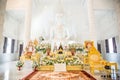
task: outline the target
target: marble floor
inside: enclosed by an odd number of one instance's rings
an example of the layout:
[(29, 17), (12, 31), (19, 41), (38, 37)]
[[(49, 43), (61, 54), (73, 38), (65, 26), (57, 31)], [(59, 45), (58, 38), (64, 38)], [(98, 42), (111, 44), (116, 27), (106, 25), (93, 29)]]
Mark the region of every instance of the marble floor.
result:
[[(26, 61), (24, 65), (24, 66), (21, 71), (18, 71), (16, 66), (16, 62), (18, 61), (11, 61), (13, 62), (8, 62), (0, 65), (0, 80), (20, 80), (21, 79), (33, 71), (32, 68), (32, 62), (30, 61)], [(105, 79), (101, 78), (101, 74), (95, 74), (94, 77), (98, 80), (112, 80), (112, 79)], [(90, 70), (86, 71), (89, 72), (89, 71)], [(116, 80), (114, 78), (113, 80)]]
[(16, 65), (17, 61), (11, 61), (13, 62), (8, 62), (0, 65), (0, 80), (19, 80), (27, 75), (31, 72), (32, 72), (32, 63), (31, 65), (32, 62), (31, 61), (27, 61), (21, 71), (18, 71)]

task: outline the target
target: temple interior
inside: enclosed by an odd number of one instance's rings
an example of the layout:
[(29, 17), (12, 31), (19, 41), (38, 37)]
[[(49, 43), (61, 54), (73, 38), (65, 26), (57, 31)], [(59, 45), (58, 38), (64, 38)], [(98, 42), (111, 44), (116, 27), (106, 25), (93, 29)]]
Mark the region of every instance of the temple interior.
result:
[(120, 80), (120, 0), (0, 0), (0, 80)]

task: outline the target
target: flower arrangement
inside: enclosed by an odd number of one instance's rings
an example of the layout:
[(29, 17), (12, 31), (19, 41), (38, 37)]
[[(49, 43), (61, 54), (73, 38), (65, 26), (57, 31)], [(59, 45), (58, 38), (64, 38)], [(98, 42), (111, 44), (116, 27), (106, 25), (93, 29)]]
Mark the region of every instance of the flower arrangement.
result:
[(82, 46), (78, 46), (77, 48), (76, 46), (76, 51), (83, 52), (84, 52), (85, 48)]
[(45, 53), (46, 51), (45, 52), (45, 47), (44, 46), (40, 44), (40, 45), (35, 46), (35, 51), (36, 53), (41, 51), (41, 52)]
[(72, 51), (74, 50), (74, 53), (76, 51), (81, 53), (85, 52), (85, 49), (83, 45), (79, 43), (72, 43), (74, 44), (69, 44), (69, 50)]
[(50, 59), (47, 55), (46, 58), (45, 56), (42, 60), (42, 65), (53, 65), (54, 64), (56, 59), (51, 57)]
[(35, 69), (41, 65), (35, 61), (33, 61), (32, 68), (35, 70), (37, 70)]
[(49, 47), (51, 50), (51, 46), (50, 43), (41, 43), (35, 46), (35, 52), (39, 52), (40, 51), (44, 53), (46, 53), (46, 51)]
[(80, 60), (79, 56), (75, 55), (77, 56), (72, 56), (72, 58), (66, 58), (66, 61), (65, 61), (67, 65), (80, 65), (84, 63)]
[(39, 38), (39, 42), (45, 41), (44, 40), (43, 36), (40, 36)]
[(66, 63), (66, 65), (80, 65), (84, 63), (80, 60), (79, 56), (75, 55), (77, 56), (69, 56), (62, 54), (58, 55), (60, 56), (51, 56), (53, 57), (47, 56), (42, 59), (42, 64), (45, 65), (54, 65), (56, 63)]
[(20, 71), (22, 66), (23, 66), (24, 63), (23, 62), (19, 60), (16, 65), (17, 66), (19, 71)]
[(24, 63), (22, 61), (18, 61), (16, 65), (18, 67), (22, 67)]
[(78, 44), (72, 43), (74, 44), (69, 44), (69, 50), (74, 49), (76, 49), (76, 45)]

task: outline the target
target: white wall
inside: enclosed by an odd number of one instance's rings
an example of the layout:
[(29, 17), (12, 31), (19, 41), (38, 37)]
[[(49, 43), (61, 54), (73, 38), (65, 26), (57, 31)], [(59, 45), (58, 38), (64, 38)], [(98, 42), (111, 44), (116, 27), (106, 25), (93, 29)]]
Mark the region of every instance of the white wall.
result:
[(97, 28), (98, 40), (101, 40), (108, 39), (115, 36), (119, 35), (119, 26), (118, 19), (118, 15), (116, 11), (116, 7), (114, 6), (116, 6), (115, 1), (117, 0), (94, 0), (94, 6), (95, 20), (95, 24)]
[[(22, 41), (27, 42), (30, 38), (30, 31), (29, 33), (30, 29), (29, 31), (30, 27), (31, 22), (30, 24), (31, 19), (30, 15), (32, 14), (30, 14), (31, 8), (31, 0), (7, 0), (7, 4), (6, 9), (8, 11), (12, 11), (18, 13), (16, 12), (20, 13), (19, 12), (23, 14), (18, 14), (19, 16), (23, 15), (24, 18), (23, 19), (24, 25), (22, 26), (18, 25), (20, 26), (16, 27), (18, 26), (14, 27), (14, 29), (12, 29), (12, 33), (13, 32), (16, 33), (14, 31), (18, 31), (19, 36), (18, 37), (19, 40), (24, 40)], [(13, 27), (11, 26), (9, 24), (9, 28), (7, 25), (6, 29), (8, 29), (11, 27), (11, 28)], [(13, 30), (15, 29), (16, 29), (17, 30)], [(4, 30), (6, 31), (8, 30)]]
[(117, 16), (117, 20), (119, 27), (118, 26), (119, 34), (118, 40), (117, 43), (118, 41), (117, 47), (119, 54), (120, 52), (120, 0), (116, 0), (115, 3), (115, 9)]
[(98, 40), (101, 40), (108, 39), (115, 36), (119, 35), (119, 29), (118, 31), (119, 24), (118, 26), (117, 16), (115, 10), (95, 10), (95, 19), (96, 25), (98, 32), (97, 30), (98, 34)]
[(4, 21), (4, 17), (5, 13), (6, 2), (8, 1), (4, 0), (0, 0), (0, 54), (2, 51), (4, 39), (3, 34), (3, 27), (4, 23), (3, 25)]
[(102, 10), (110, 9), (114, 9), (115, 5), (115, 0), (93, 0), (94, 2), (94, 9), (104, 9)]
[(25, 23), (24, 25), (25, 19), (25, 13), (22, 11), (17, 10), (19, 11), (16, 10), (16, 11), (13, 10), (9, 10), (5, 12), (5, 17), (3, 18), (5, 18), (4, 22), (4, 26), (3, 35), (10, 38), (18, 40), (23, 40), (24, 36), (23, 38), (24, 34), (23, 36), (24, 29), (25, 25), (24, 27)]

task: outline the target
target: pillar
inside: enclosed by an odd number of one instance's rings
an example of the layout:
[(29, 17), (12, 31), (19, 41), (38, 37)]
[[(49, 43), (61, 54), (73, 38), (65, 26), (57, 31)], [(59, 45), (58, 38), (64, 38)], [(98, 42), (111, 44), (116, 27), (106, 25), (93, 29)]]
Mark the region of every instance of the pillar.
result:
[(32, 0), (27, 0), (28, 5), (27, 3), (26, 8), (25, 12), (26, 10), (25, 15), (25, 23), (24, 34), (25, 32), (24, 41), (24, 48), (28, 42), (31, 38), (30, 39), (31, 35), (31, 20), (32, 6)]
[(93, 4), (93, 0), (87, 0), (87, 2), (88, 14), (89, 28), (89, 39), (94, 41), (95, 48), (97, 45), (97, 34), (95, 24), (95, 20), (94, 11)]
[(3, 34), (4, 22), (4, 17), (6, 8), (5, 10), (6, 6), (6, 4), (7, 0), (0, 0), (0, 53), (4, 52), (3, 51), (3, 47), (4, 39)]
[[(118, 25), (119, 27), (118, 27), (120, 33), (120, 4), (120, 0), (115, 0), (115, 9), (117, 16)], [(120, 34), (119, 32), (119, 37), (120, 35)]]
[(115, 0), (115, 5), (114, 3), (115, 7), (115, 12), (116, 10), (118, 24), (119, 36), (117, 47), (117, 52), (120, 53), (120, 0)]

